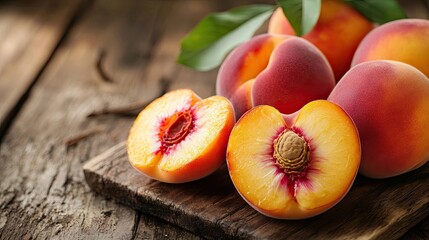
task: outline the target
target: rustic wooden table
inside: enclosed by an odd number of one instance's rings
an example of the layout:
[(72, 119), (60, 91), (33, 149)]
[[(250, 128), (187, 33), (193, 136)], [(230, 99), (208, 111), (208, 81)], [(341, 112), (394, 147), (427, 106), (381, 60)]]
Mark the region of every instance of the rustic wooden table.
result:
[[(208, 12), (225, 10), (233, 6), (256, 1), (246, 0), (223, 1), (203, 0), (130, 0), (126, 1), (104, 0), (38, 0), (6, 1), (2, 0), (0, 4), (0, 221), (0, 239), (170, 239), (199, 239), (200, 237), (156, 218), (148, 216), (94, 193), (86, 184), (82, 170), (83, 163), (125, 139), (134, 117), (113, 115), (88, 117), (94, 110), (123, 105), (138, 100), (147, 101), (167, 90), (186, 87), (191, 88), (203, 97), (213, 95), (216, 72), (198, 73), (175, 64), (180, 40)], [(405, 1), (401, 1), (410, 17), (429, 18), (428, 1)], [(418, 238), (429, 238), (429, 217), (406, 233), (403, 239)], [(83, 133), (92, 135), (86, 138), (73, 139)]]

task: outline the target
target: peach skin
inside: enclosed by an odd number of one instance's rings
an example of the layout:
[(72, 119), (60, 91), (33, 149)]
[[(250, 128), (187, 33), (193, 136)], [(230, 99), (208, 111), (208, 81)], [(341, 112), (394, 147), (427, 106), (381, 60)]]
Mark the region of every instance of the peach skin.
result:
[(375, 29), (364, 38), (357, 50), (353, 59), (352, 66), (356, 65), (362, 62), (374, 60), (391, 60), (400, 61), (412, 65), (429, 77), (429, 20), (417, 19), (404, 19), (390, 22)]
[(429, 79), (421, 72), (410, 65), (395, 61), (379, 60), (361, 63), (352, 68), (341, 80), (334, 89), (328, 99), (342, 107), (353, 119), (359, 131), (362, 147), (362, 159), (360, 171), (363, 175), (373, 178), (384, 178), (398, 175), (420, 167), (429, 160)]
[(253, 106), (262, 105), (270, 105), (276, 108), (281, 112), (286, 114), (295, 112), (310, 101), (318, 99), (326, 99), (335, 84), (333, 73), (326, 59), (319, 50), (306, 40), (293, 36), (264, 34), (253, 38), (236, 48), (223, 63), (218, 73), (216, 89), (218, 94), (230, 99), (234, 107), (237, 119)]
[(152, 102), (139, 114), (132, 127), (129, 134), (127, 147), (129, 159), (132, 166), (142, 173), (149, 177), (163, 182), (174, 183), (187, 182), (205, 177), (220, 167), (225, 161), (225, 155), (228, 138), (235, 121), (233, 107), (225, 97), (215, 96), (202, 100), (191, 90), (182, 89), (170, 92)]
[(298, 112), (291, 115), (283, 115), (273, 107), (265, 105), (256, 107), (245, 113), (232, 130), (227, 150), (227, 161), (229, 173), (234, 185), (242, 197), (255, 209), (266, 216), (283, 219), (300, 219), (315, 216), (331, 208), (344, 197), (352, 185), (358, 171), (360, 160), (360, 146), (358, 132), (353, 122), (345, 112), (338, 106), (325, 100), (316, 100), (307, 104)]
[[(320, 16), (318, 21), (313, 29), (308, 33), (301, 36), (312, 43), (321, 50), (328, 60), (334, 72), (337, 82), (350, 67), (354, 53), (360, 42), (364, 38), (366, 34), (372, 30), (373, 24), (365, 18), (358, 12), (350, 6), (341, 1), (335, 0), (322, 0)], [(284, 14), (281, 8), (278, 8), (270, 19), (268, 33), (277, 34), (282, 34), (295, 35), (295, 32)]]

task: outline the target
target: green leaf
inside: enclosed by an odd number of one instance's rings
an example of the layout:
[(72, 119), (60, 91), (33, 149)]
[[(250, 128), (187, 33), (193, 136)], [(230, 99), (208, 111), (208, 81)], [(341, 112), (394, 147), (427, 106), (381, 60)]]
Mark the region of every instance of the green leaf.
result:
[(372, 21), (380, 24), (399, 19), (405, 18), (407, 17), (405, 13), (399, 4), (396, 0), (344, 0), (356, 9), (361, 13), (367, 18)]
[(278, 5), (280, 5), (285, 15), (289, 21), (297, 36), (301, 36), (311, 31), (315, 24), (316, 24), (320, 14), (321, 4), (321, 0), (277, 0)]
[(220, 65), (227, 54), (236, 46), (251, 38), (258, 29), (271, 15), (274, 10), (275, 6), (273, 5), (255, 4), (257, 5), (250, 5), (234, 8), (226, 12), (216, 13), (210, 15), (204, 18), (181, 42), (181, 51), (177, 61), (179, 63), (199, 71), (205, 71), (213, 69)]

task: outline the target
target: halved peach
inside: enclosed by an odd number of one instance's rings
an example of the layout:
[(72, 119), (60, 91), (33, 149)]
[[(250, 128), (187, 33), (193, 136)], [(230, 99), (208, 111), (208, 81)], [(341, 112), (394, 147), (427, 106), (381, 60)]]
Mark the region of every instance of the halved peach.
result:
[(285, 219), (300, 219), (310, 217), (321, 213), (332, 207), (342, 199), (351, 187), (358, 171), (360, 160), (360, 144), (357, 130), (353, 122), (345, 112), (338, 106), (325, 100), (317, 100), (307, 104), (297, 113), (290, 115), (283, 115), (273, 107), (264, 105), (257, 107), (245, 113), (232, 130), (227, 149), (227, 162), (230, 175), (235, 187), (244, 199), (255, 209), (265, 215), (276, 218)]
[(214, 96), (203, 100), (191, 90), (182, 89), (170, 92), (152, 102), (139, 114), (130, 131), (127, 145), (129, 160), (132, 166), (150, 178), (169, 183), (181, 183), (199, 179), (208, 175), (220, 167), (225, 161), (225, 155), (229, 134), (235, 122), (234, 113), (231, 103), (226, 98), (219, 96)]

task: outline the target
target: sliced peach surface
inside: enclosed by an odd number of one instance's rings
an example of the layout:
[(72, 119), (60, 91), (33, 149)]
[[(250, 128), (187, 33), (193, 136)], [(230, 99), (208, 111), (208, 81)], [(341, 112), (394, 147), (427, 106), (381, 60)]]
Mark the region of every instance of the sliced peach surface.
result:
[(139, 114), (130, 131), (127, 145), (130, 164), (141, 172), (149, 177), (163, 182), (178, 183), (192, 181), (206, 176), (213, 172), (224, 163), (227, 143), (230, 132), (235, 122), (233, 107), (226, 98), (219, 96), (214, 96), (203, 100), (190, 90), (183, 89), (170, 92), (152, 102)]
[(227, 162), (231, 178), (236, 188), (241, 195), (253, 208), (267, 216), (283, 219), (298, 219), (310, 217), (319, 214), (332, 207), (343, 198), (350, 188), (354, 180), (359, 167), (360, 159), (360, 146), (358, 133), (352, 121), (344, 111), (336, 105), (324, 100), (317, 100), (307, 104), (295, 115), (283, 115), (273, 107), (264, 105), (256, 107), (244, 114), (232, 130), (227, 150)]

